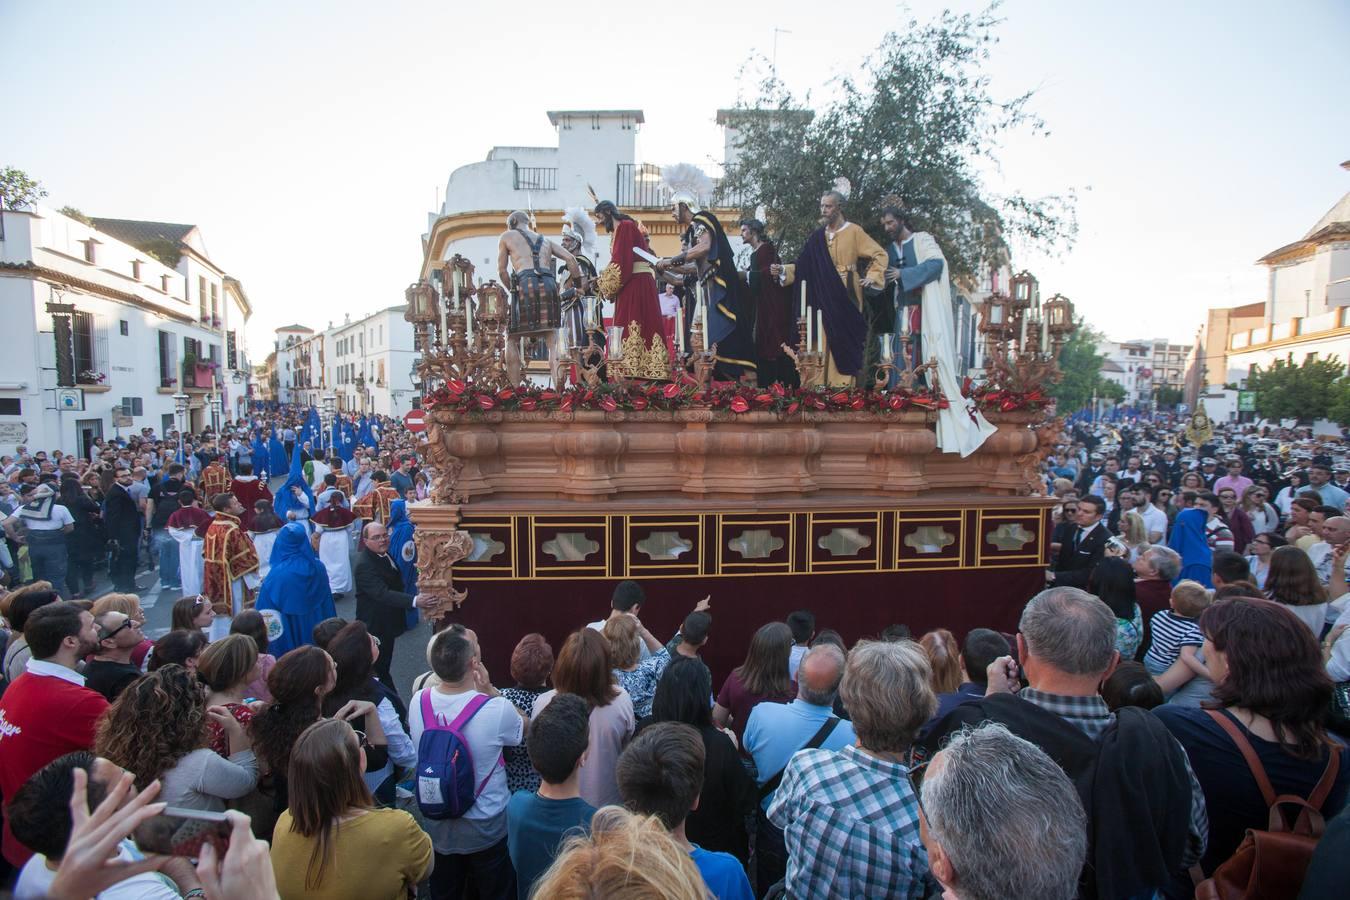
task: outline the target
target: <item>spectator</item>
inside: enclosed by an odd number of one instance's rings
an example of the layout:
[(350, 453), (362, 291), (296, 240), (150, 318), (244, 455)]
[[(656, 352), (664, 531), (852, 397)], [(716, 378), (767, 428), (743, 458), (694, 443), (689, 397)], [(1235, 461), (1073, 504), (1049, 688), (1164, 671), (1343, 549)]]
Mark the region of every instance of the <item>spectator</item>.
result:
[(274, 834), (271, 855), (279, 893), (286, 898), (314, 897), (329, 900), (400, 900), (416, 893), (416, 886), (432, 871), (432, 842), (409, 813), (398, 809), (378, 809), (367, 785), (365, 736), (353, 730), (345, 720), (322, 719), (309, 726), (294, 743), (288, 773), (290, 808), (281, 814)]
[(211, 602), (201, 594), (183, 597), (174, 603), (171, 612), (171, 630), (200, 631), (203, 635), (215, 617)]
[(921, 637), (919, 643), (929, 663), (931, 675), (931, 686), (935, 694), (952, 693), (958, 689), (963, 679), (958, 649), (955, 638), (948, 629), (938, 629), (926, 633)]
[(924, 735), (934, 726), (939, 719), (963, 702), (984, 697), (987, 689), (987, 667), (1000, 657), (1007, 655), (1012, 651), (1007, 640), (1001, 633), (985, 628), (975, 628), (967, 634), (959, 660), (961, 682), (955, 691), (938, 693), (938, 708), (923, 730)]
[[(514, 648), (510, 661), (510, 673), (515, 685), (500, 692), (525, 716), (529, 716), (538, 697), (546, 691), (548, 680), (554, 666), (554, 655), (550, 646), (541, 634), (533, 633), (524, 636)], [(504, 754), (509, 792), (534, 791), (540, 787), (540, 775), (537, 767), (532, 765), (527, 746), (505, 747)]]
[(611, 664), (616, 681), (629, 695), (632, 700), (635, 718), (644, 718), (650, 714), (652, 701), (658, 680), (670, 660), (670, 654), (666, 647), (652, 639), (655, 649), (648, 644), (649, 656), (639, 662), (638, 641), (646, 643), (650, 635), (635, 616), (619, 616), (606, 621), (602, 632), (608, 643)]
[(1286, 545), (1285, 538), (1274, 532), (1258, 533), (1249, 546), (1249, 555), (1247, 559), (1250, 578), (1260, 589), (1264, 590), (1269, 573), (1270, 559), (1273, 550)]
[[(417, 692), (410, 703), (409, 720), (413, 741), (419, 745), (429, 717), (444, 723), (454, 722), (474, 698), (484, 694), (489, 698), (459, 726), (474, 763), (474, 784), (479, 786), (475, 802), (460, 818), (425, 820), (436, 855), (430, 886), (432, 900), (458, 900), (471, 876), (481, 898), (511, 899), (518, 892), (507, 844), (507, 804), (509, 797), (501, 755), (503, 747), (519, 745), (524, 738), (525, 717), (492, 686), (487, 669), (482, 665), (476, 633), (456, 623), (435, 634), (428, 646), (427, 659), (441, 683)], [(536, 704), (536, 712), (552, 697), (545, 693)], [(567, 655), (566, 646), (559, 661), (560, 670)]]
[(812, 637), (814, 636), (816, 621), (814, 614), (810, 610), (802, 609), (790, 613), (786, 619), (786, 623), (791, 631), (793, 642), (789, 658), (789, 680), (795, 680), (798, 668), (802, 659), (810, 647)]
[(631, 699), (624, 689), (616, 685), (608, 661), (609, 646), (601, 633), (588, 627), (570, 634), (559, 654), (553, 673), (554, 690), (544, 693), (535, 702), (531, 716), (537, 716), (555, 695), (574, 694), (587, 701), (591, 709), (587, 765), (583, 767), (580, 778), (580, 794), (586, 801), (597, 808), (620, 802), (614, 769), (620, 751), (635, 729), (635, 718)]
[(85, 686), (100, 693), (110, 702), (114, 701), (123, 689), (142, 674), (140, 669), (131, 662), (132, 653), (141, 643), (142, 635), (139, 623), (124, 613), (111, 611), (97, 618), (98, 634), (98, 649), (84, 667)]
[(327, 571), (315, 552), (305, 525), (297, 522), (291, 522), (281, 529), (272, 548), (269, 571), (261, 586), (256, 607), (261, 612), (270, 612), (280, 624), (280, 634), (271, 640), (280, 656), (307, 642), (316, 624), (336, 614)]
[(199, 630), (177, 630), (171, 631), (156, 641), (147, 660), (147, 671), (153, 672), (166, 665), (174, 664), (182, 666), (195, 673), (200, 654), (208, 644), (206, 636)]
[(1116, 617), (1117, 626), (1116, 647), (1122, 658), (1133, 658), (1142, 642), (1143, 629), (1141, 613), (1136, 601), (1134, 571), (1125, 559), (1106, 557), (1094, 570), (1088, 582), (1088, 591), (1106, 603)]
[(922, 786), (923, 812), (927, 825), (925, 844), (933, 875), (951, 900), (984, 900), (988, 898), (1032, 897), (1042, 900), (1071, 900), (1078, 895), (1079, 877), (1087, 854), (1086, 821), (1081, 802), (1067, 776), (1043, 751), (992, 722), (957, 734), (931, 761)]
[(586, 834), (596, 809), (579, 796), (579, 774), (585, 762), (589, 735), (589, 712), (585, 700), (573, 694), (556, 697), (528, 726), (529, 762), (538, 773), (539, 785), (535, 791), (519, 791), (512, 794), (507, 807), (508, 849), (516, 875), (518, 900), (527, 900), (538, 878), (551, 865), (564, 838), (573, 833)]
[(693, 727), (680, 723), (656, 723), (637, 736), (620, 757), (617, 768), (618, 782), (625, 806), (634, 813), (656, 816), (669, 831), (677, 844), (691, 855), (711, 896), (727, 900), (750, 900), (753, 896), (747, 876), (739, 860), (731, 854), (704, 849), (686, 839), (684, 824), (689, 812), (697, 807), (703, 783), (705, 753), (702, 739)]
[[(1238, 598), (1217, 602), (1201, 613), (1200, 624), (1206, 644), (1208, 663), (1215, 676), (1214, 696), (1219, 709), (1160, 708), (1155, 712), (1186, 750), (1210, 809), (1210, 839), (1200, 867), (1208, 874), (1235, 851), (1247, 829), (1265, 829), (1270, 819), (1270, 808), (1276, 794), (1308, 798), (1327, 769), (1331, 752), (1340, 755), (1339, 773), (1328, 791), (1324, 784), (1319, 809), (1328, 820), (1344, 807), (1350, 782), (1350, 751), (1327, 735), (1322, 722), (1331, 698), (1331, 685), (1313, 636), (1289, 607), (1260, 599)], [(1273, 789), (1267, 796), (1244, 760), (1243, 743), (1250, 745)]]
[(1146, 709), (1152, 709), (1163, 704), (1164, 698), (1162, 689), (1149, 673), (1144, 664), (1131, 660), (1121, 661), (1113, 673), (1102, 685), (1101, 694), (1108, 707), (1113, 713), (1125, 706), (1134, 706)]
[[(766, 815), (793, 756), (802, 749), (840, 750), (854, 743), (855, 733), (852, 724), (836, 716), (833, 709), (845, 665), (845, 655), (836, 645), (824, 644), (812, 648), (804, 658), (798, 672), (797, 697), (790, 704), (766, 703), (756, 706), (746, 727), (744, 748), (754, 761), (760, 800), (756, 829), (757, 883), (762, 889), (782, 879), (787, 859), (781, 826), (771, 821)], [(896, 642), (907, 646), (912, 642)]]
[[(0, 696), (0, 721), (6, 726), (0, 734), (0, 796), (9, 799), (30, 776), (55, 759), (71, 751), (87, 749), (93, 746), (97, 722), (108, 707), (107, 699), (85, 686), (85, 678), (76, 671), (80, 661), (97, 647), (98, 632), (92, 615), (70, 602), (48, 603), (27, 615), (23, 633), (31, 653), (23, 672)], [(3, 837), (3, 855), (13, 866), (22, 866), (32, 853), (15, 840), (6, 821)]]
[[(624, 580), (617, 584), (612, 595), (610, 613), (607, 619), (589, 623), (587, 627), (598, 631), (602, 630), (607, 621), (623, 615), (640, 616), (645, 597), (645, 593), (638, 582), (631, 580)], [(647, 659), (652, 650), (644, 643), (639, 642), (639, 660)]]
[(789, 703), (793, 697), (792, 682), (788, 676), (790, 655), (794, 640), (790, 628), (782, 622), (770, 622), (760, 627), (753, 636), (743, 663), (732, 671), (724, 681), (712, 713), (714, 722), (720, 727), (731, 727), (736, 736), (738, 744), (744, 745), (744, 735), (751, 712), (760, 703)]
[(31, 614), (40, 608), (60, 600), (59, 594), (51, 588), (50, 582), (40, 581), (20, 588), (8, 595), (5, 599), (7, 605), (5, 617), (14, 634), (4, 653), (4, 675), (6, 683), (13, 684), (26, 669), (26, 664), (33, 656), (23, 632)]
[(1272, 551), (1265, 589), (1268, 598), (1290, 608), (1291, 612), (1307, 626), (1315, 638), (1320, 637), (1327, 612), (1327, 595), (1307, 554), (1293, 547), (1286, 546)]
[(172, 463), (167, 468), (165, 477), (159, 480), (150, 490), (148, 499), (149, 509), (147, 517), (152, 536), (152, 552), (157, 556), (160, 585), (163, 590), (181, 590), (181, 581), (178, 544), (168, 532), (168, 520), (178, 508), (178, 494), (186, 487), (184, 479), (185, 469), (180, 463)]
[(1077, 530), (1061, 550), (1056, 559), (1054, 572), (1050, 573), (1050, 582), (1057, 585), (1086, 585), (1090, 573), (1104, 556), (1108, 532), (1105, 524), (1102, 520), (1108, 511), (1107, 502), (1103, 497), (1090, 494), (1078, 500)]
[[(171, 806), (223, 812), (227, 801), (243, 797), (255, 788), (258, 776), (257, 764), (244, 729), (229, 712), (219, 707), (207, 707), (204, 686), (186, 668), (171, 664), (149, 674), (125, 689), (100, 723), (94, 747), (97, 754), (134, 773), (138, 787), (143, 788), (158, 778), (162, 784), (160, 799)], [(222, 757), (207, 746), (207, 721), (217, 724), (225, 732), (229, 755)]]
[[(355, 568), (356, 600), (356, 617), (367, 624), (370, 633), (379, 639), (383, 652), (377, 663), (375, 673), (382, 683), (393, 689), (393, 681), (389, 666), (395, 651), (395, 639), (407, 629), (408, 612), (417, 608), (418, 598), (403, 591), (402, 575), (388, 553), (389, 535), (384, 525), (370, 521), (362, 531), (362, 545)], [(317, 572), (322, 573), (323, 589), (327, 590), (327, 574), (320, 563)], [(327, 608), (332, 609), (331, 594)]]
[(72, 514), (74, 528), (65, 535), (66, 540), (68, 583), (74, 600), (94, 593), (94, 563), (99, 556), (106, 553), (106, 541), (102, 526), (100, 505), (89, 497), (87, 489), (82, 486), (77, 475), (62, 476), (59, 493), (59, 503)]
[(711, 694), (711, 675), (707, 667), (696, 659), (676, 658), (666, 669), (657, 687), (651, 718), (644, 721), (643, 727), (658, 722), (678, 722), (694, 727), (703, 739), (705, 760), (699, 803), (685, 821), (686, 837), (705, 849), (730, 853), (744, 864), (748, 862), (748, 837), (745, 825), (747, 815), (754, 810), (757, 793), (755, 783), (742, 763), (735, 742), (729, 731), (718, 728), (713, 724), (708, 701)]
[(136, 621), (140, 627), (142, 641), (133, 649), (130, 662), (143, 671), (150, 652), (155, 642), (144, 635), (146, 616), (141, 606), (139, 597), (134, 594), (108, 593), (96, 600), (90, 610), (97, 620), (106, 612), (115, 611), (123, 613)]
[[(323, 698), (321, 708), (324, 715), (346, 718), (342, 711), (356, 704), (366, 716), (372, 707), (388, 754), (380, 766), (367, 765), (364, 775), (367, 786), (381, 801), (391, 805), (395, 798), (394, 767), (413, 768), (418, 760), (416, 748), (400, 720), (399, 711), (374, 676), (374, 666), (380, 652), (379, 643), (368, 631), (364, 623), (357, 621), (347, 625), (328, 642), (327, 651), (336, 664), (337, 674), (332, 691)], [(365, 724), (366, 733), (370, 736), (370, 724)]]
[(835, 752), (824, 749), (805, 749), (791, 757), (766, 814), (771, 823), (783, 831), (788, 858), (785, 885), (789, 896), (926, 897), (931, 886), (919, 829), (919, 806), (908, 769), (903, 763), (919, 730), (935, 711), (938, 702), (931, 688), (931, 674), (924, 651), (911, 643), (862, 642), (850, 653), (840, 690), (845, 706), (850, 710), (857, 741)]
[(55, 490), (51, 485), (41, 484), (28, 495), (15, 513), (4, 520), (4, 529), (12, 538), (17, 536), (16, 525), (24, 525), (23, 542), (27, 545), (34, 578), (51, 582), (52, 588), (64, 599), (71, 599), (66, 581), (68, 564), (67, 536), (75, 531), (75, 522), (70, 510), (59, 502)]
[[(248, 683), (256, 677), (258, 656), (255, 642), (245, 635), (231, 634), (209, 645), (199, 656), (197, 668), (198, 677), (207, 687), (207, 706), (224, 708), (238, 723), (246, 734), (254, 713), (245, 703)], [(221, 757), (230, 756), (229, 734), (216, 720), (207, 720), (208, 746)]]
[(619, 807), (611, 807), (596, 811), (589, 835), (572, 837), (565, 842), (553, 864), (536, 883), (534, 900), (561, 900), (565, 898), (632, 898), (636, 900), (707, 900), (708, 891), (693, 860), (656, 817), (636, 816)]
[(919, 753), (930, 759), (954, 731), (988, 720), (1000, 722), (1053, 757), (1079, 789), (1093, 839), (1086, 874), (1099, 898), (1130, 898), (1160, 891), (1201, 856), (1207, 832), (1204, 797), (1187, 764), (1184, 752), (1152, 713), (1126, 706), (1113, 715), (1097, 690), (1115, 669), (1119, 656), (1114, 647), (1115, 617), (1102, 601), (1080, 590), (1053, 588), (1034, 596), (1022, 613), (1017, 642), (1018, 656), (1030, 686), (1013, 695), (1019, 668), (1005, 657), (991, 667), (989, 697), (956, 707), (926, 737)]
[(1213, 554), (1212, 565), (1212, 582), (1216, 589), (1228, 584), (1250, 580), (1250, 569), (1244, 557), (1238, 553), (1230, 551), (1220, 551)]
[(1145, 625), (1143, 642), (1137, 655), (1146, 650), (1150, 636), (1148, 624), (1153, 615), (1169, 607), (1172, 583), (1178, 578), (1182, 565), (1180, 555), (1169, 547), (1156, 545), (1143, 552), (1132, 565), (1135, 576), (1135, 599), (1140, 608), (1141, 618)]
[(708, 612), (696, 610), (686, 616), (677, 635), (666, 645), (673, 658), (679, 656), (698, 659), (702, 648), (706, 645), (709, 635), (712, 619)]
[(244, 634), (253, 640), (258, 654), (256, 675), (246, 686), (246, 701), (250, 699), (268, 702), (272, 699), (267, 686), (267, 679), (277, 660), (271, 652), (266, 620), (256, 609), (244, 609), (231, 621), (231, 634)]
[[(74, 832), (71, 797), (76, 785), (75, 772), (80, 771), (87, 786), (86, 803), (98, 807), (109, 794), (107, 779), (116, 783), (123, 774), (105, 763), (101, 765), (89, 751), (75, 751), (59, 757), (34, 774), (13, 796), (6, 811), (17, 838), (36, 852), (23, 867), (14, 888), (14, 900), (36, 900), (40, 898), (72, 896), (53, 884), (71, 845), (78, 849), (80, 843)], [(112, 856), (124, 872), (96, 895), (99, 900), (174, 900), (202, 886), (187, 858), (150, 860), (151, 865), (136, 863), (143, 857), (123, 830), (115, 834)], [(150, 868), (160, 869), (161, 874), (153, 873)]]

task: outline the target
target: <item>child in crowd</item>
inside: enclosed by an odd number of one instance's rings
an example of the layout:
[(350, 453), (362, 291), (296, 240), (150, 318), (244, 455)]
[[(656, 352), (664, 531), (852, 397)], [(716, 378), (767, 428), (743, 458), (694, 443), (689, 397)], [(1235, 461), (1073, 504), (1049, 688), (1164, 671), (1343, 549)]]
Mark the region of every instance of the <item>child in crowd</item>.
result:
[(804, 609), (792, 612), (787, 616), (786, 623), (792, 632), (793, 642), (789, 657), (789, 678), (795, 681), (797, 669), (802, 659), (810, 647), (811, 640), (815, 632), (816, 619), (812, 612)]
[(536, 792), (516, 791), (507, 805), (508, 850), (517, 876), (517, 889), (519, 900), (527, 900), (536, 881), (551, 865), (561, 843), (570, 835), (587, 833), (595, 809), (579, 796), (579, 772), (585, 762), (589, 739), (589, 709), (586, 701), (577, 695), (561, 694), (540, 711), (528, 726), (527, 749), (531, 763), (541, 776), (540, 786)]
[(1186, 696), (1194, 695), (1195, 704), (1208, 695), (1212, 683), (1211, 673), (1198, 653), (1204, 641), (1198, 622), (1199, 615), (1212, 603), (1213, 594), (1198, 582), (1187, 579), (1179, 582), (1172, 590), (1169, 609), (1156, 613), (1150, 621), (1151, 643), (1144, 660), (1148, 672), (1155, 677), (1170, 701), (1183, 686), (1189, 685)]

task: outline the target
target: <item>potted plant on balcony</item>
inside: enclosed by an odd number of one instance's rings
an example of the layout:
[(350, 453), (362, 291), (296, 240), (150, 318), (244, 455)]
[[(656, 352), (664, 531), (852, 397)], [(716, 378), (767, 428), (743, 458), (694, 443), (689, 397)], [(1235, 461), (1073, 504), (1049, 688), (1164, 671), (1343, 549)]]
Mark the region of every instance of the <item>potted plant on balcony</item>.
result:
[(185, 353), (182, 362), (182, 384), (186, 387), (190, 387), (195, 386), (195, 371), (198, 360), (194, 353)]
[(77, 384), (92, 385), (96, 385), (103, 384), (106, 380), (106, 375), (91, 369), (87, 369), (79, 372), (76, 377)]

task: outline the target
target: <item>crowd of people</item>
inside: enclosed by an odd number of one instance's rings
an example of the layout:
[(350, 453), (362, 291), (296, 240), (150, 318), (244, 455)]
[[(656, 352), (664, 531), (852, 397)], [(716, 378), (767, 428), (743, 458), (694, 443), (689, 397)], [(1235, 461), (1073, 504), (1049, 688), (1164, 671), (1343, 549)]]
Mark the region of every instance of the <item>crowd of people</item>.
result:
[[(256, 602), (216, 622), (212, 599), (187, 594), (174, 608), (171, 633), (149, 642), (136, 595), (118, 591), (91, 602), (63, 599), (54, 582), (24, 584), (5, 596), (7, 689), (0, 697), (0, 789), (5, 801), (4, 857), (17, 871), (16, 896), (289, 897), (691, 897), (1138, 898), (1208, 896), (1216, 884), (1254, 896), (1340, 897), (1350, 873), (1348, 622), (1343, 623), (1350, 541), (1342, 445), (1292, 432), (1231, 431), (1200, 447), (1180, 447), (1168, 425), (1147, 423), (1114, 429), (1078, 428), (1046, 466), (1046, 491), (1059, 499), (1046, 588), (1025, 602), (1017, 623), (913, 634), (902, 622), (850, 642), (811, 610), (797, 609), (753, 632), (740, 665), (715, 677), (700, 655), (716, 628), (715, 600), (691, 598), (676, 633), (656, 635), (644, 624), (645, 592), (637, 581), (614, 585), (605, 614), (552, 643), (538, 632), (520, 635), (506, 673), (487, 672), (473, 627), (444, 623), (426, 645), (427, 671), (401, 693), (388, 662), (419, 601), (390, 552), (390, 522), (370, 515), (350, 577), (358, 601), (355, 619), (336, 617), (316, 502), (285, 509)], [(134, 826), (167, 807), (222, 815), (232, 830), (228, 848), (201, 849), (197, 866), (144, 853)], [(303, 467), (295, 487), (315, 489)]]

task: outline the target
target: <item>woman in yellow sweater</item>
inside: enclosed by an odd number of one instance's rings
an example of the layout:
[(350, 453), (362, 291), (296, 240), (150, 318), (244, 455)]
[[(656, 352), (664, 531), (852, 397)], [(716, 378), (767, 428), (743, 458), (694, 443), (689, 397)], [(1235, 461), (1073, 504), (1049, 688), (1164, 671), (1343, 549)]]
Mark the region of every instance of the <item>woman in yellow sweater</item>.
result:
[(289, 766), (289, 809), (279, 816), (270, 853), (281, 900), (312, 897), (327, 900), (400, 900), (431, 871), (433, 860), (431, 840), (407, 811), (378, 808), (363, 779), (366, 763), (364, 737), (341, 719), (322, 719), (307, 728), (294, 743)]

